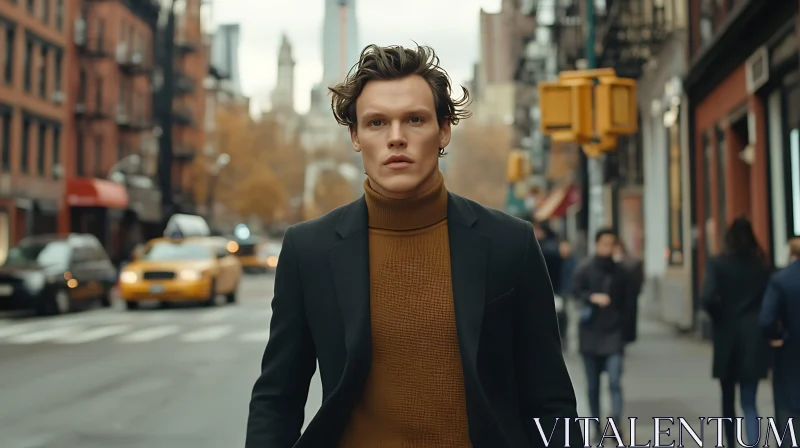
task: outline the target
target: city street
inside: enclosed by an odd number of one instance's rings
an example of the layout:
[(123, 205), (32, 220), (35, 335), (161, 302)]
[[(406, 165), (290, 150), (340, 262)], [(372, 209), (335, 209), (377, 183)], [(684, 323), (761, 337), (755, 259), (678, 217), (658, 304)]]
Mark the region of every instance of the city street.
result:
[[(250, 389), (258, 373), (261, 354), (268, 337), (269, 305), (272, 287), (271, 276), (250, 276), (243, 281), (239, 305), (210, 308), (153, 309), (129, 313), (120, 309), (96, 310), (56, 318), (0, 319), (0, 431), (3, 448), (211, 448), (242, 446)], [(658, 324), (645, 321), (641, 324), (640, 341), (629, 350), (625, 368), (626, 415), (640, 417), (638, 440), (645, 443), (653, 432), (648, 422), (654, 416), (715, 416), (719, 414), (719, 388), (710, 377), (709, 345), (678, 336)], [(578, 394), (580, 415), (587, 415), (583, 370), (572, 343), (566, 359)], [(321, 403), (321, 388), (316, 377), (311, 387), (306, 423)], [(766, 384), (760, 389), (760, 415), (772, 415), (770, 390)], [(713, 429), (708, 428), (706, 438), (713, 436)], [(604, 388), (604, 403), (609, 396)]]

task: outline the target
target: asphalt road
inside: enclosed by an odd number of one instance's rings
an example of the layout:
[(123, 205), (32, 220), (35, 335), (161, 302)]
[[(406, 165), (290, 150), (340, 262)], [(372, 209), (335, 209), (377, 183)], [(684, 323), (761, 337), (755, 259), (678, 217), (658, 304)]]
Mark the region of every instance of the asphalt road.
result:
[[(243, 446), (248, 404), (252, 385), (258, 375), (260, 361), (268, 336), (273, 279), (265, 275), (246, 277), (241, 287), (239, 304), (211, 308), (149, 309), (129, 313), (120, 308), (92, 310), (53, 318), (0, 318), (0, 448), (233, 448)], [(312, 383), (307, 411), (309, 421), (322, 400), (318, 376)]]

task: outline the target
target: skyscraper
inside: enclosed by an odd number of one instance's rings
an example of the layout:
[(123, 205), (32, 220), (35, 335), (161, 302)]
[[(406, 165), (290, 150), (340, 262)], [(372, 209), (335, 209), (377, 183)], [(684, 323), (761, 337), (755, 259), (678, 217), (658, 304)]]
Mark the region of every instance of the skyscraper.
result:
[[(323, 69), (322, 87), (327, 94), (327, 87), (337, 84), (358, 60), (361, 48), (359, 42), (355, 0), (325, 0), (325, 12), (322, 37)], [(342, 58), (344, 44), (344, 59)], [(341, 33), (344, 26), (344, 34)]]
[(292, 48), (287, 36), (284, 33), (279, 51), (278, 62), (278, 74), (276, 84), (271, 96), (271, 102), (273, 110), (279, 110), (283, 112), (294, 113), (294, 73), (295, 61), (292, 54)]

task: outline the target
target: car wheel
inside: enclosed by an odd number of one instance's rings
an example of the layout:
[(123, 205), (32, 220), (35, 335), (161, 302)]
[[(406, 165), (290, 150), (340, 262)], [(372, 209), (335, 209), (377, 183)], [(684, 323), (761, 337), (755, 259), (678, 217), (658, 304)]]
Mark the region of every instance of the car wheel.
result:
[(226, 301), (229, 305), (230, 304), (236, 303), (237, 299), (237, 289), (235, 289), (231, 292), (227, 294), (226, 295)]
[(135, 310), (139, 309), (139, 302), (133, 301), (125, 301), (125, 308), (128, 310)]
[(66, 314), (70, 312), (71, 306), (71, 300), (69, 295), (67, 291), (60, 288), (53, 296), (53, 314)]

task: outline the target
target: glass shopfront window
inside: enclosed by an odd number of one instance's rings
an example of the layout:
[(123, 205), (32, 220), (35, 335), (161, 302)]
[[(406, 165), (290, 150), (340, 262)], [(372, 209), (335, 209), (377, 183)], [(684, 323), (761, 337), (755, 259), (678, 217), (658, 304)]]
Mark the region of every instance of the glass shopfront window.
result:
[(785, 140), (786, 168), (784, 175), (787, 183), (786, 195), (787, 225), (787, 237), (800, 236), (800, 79), (796, 76), (792, 76), (784, 87), (785, 94), (783, 95), (786, 124)]
[(668, 170), (668, 202), (669, 206), (668, 219), (668, 264), (672, 266), (682, 266), (684, 262), (683, 237), (683, 214), (682, 205), (683, 197), (681, 171), (682, 160), (681, 153), (681, 147), (680, 122), (677, 108), (669, 112), (669, 116), (664, 119), (667, 126)]
[(711, 196), (711, 186), (710, 182), (712, 170), (712, 153), (713, 149), (708, 133), (703, 135), (704, 160), (703, 167), (705, 183), (704, 188), (704, 219), (705, 249), (706, 260), (716, 253), (716, 226), (713, 215)]

